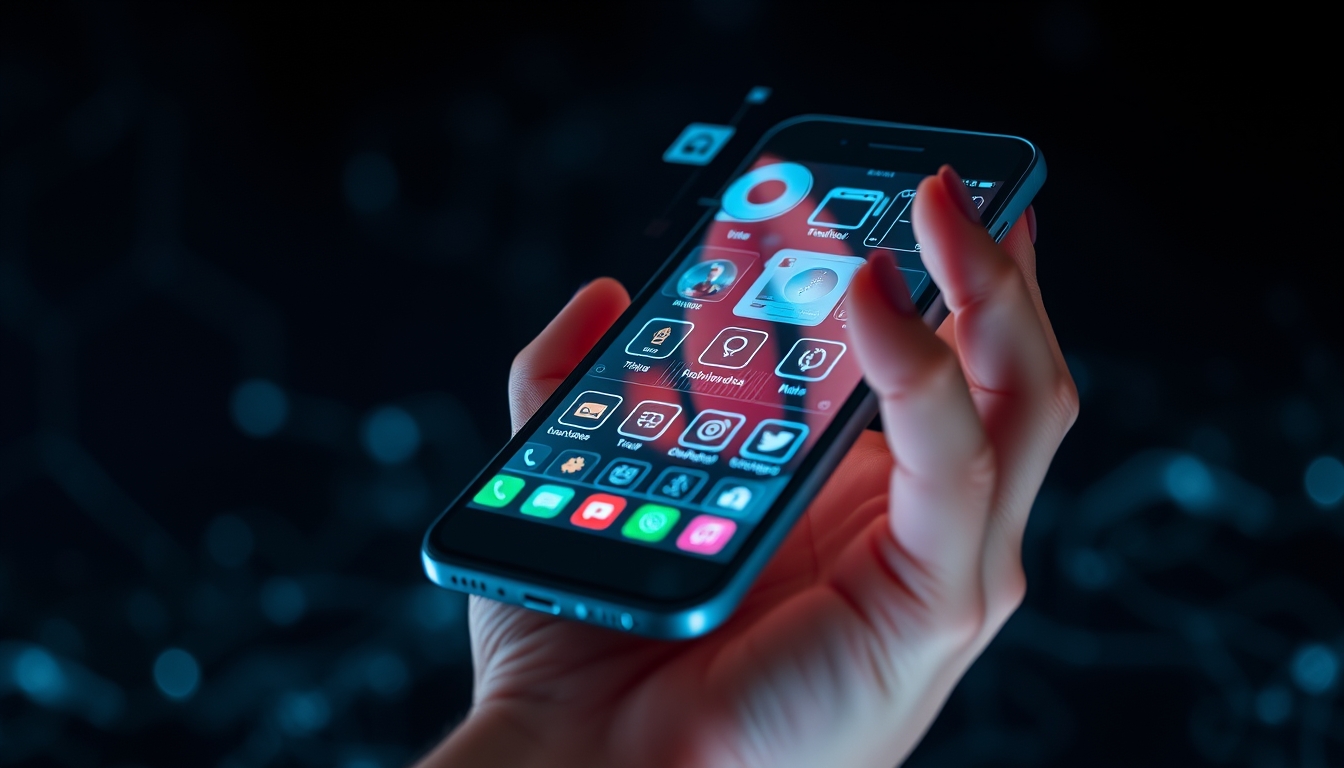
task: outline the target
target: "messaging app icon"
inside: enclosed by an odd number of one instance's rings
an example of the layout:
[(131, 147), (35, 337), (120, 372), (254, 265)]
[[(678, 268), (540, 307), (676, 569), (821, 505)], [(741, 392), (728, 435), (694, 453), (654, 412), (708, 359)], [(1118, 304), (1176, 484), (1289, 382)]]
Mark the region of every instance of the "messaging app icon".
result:
[(797, 452), (809, 432), (808, 426), (802, 423), (770, 419), (766, 419), (757, 425), (740, 450), (740, 454), (745, 458), (774, 463), (785, 463)]
[(818, 381), (827, 377), (847, 349), (847, 345), (841, 342), (808, 338), (803, 338), (798, 340), (780, 362), (776, 369), (776, 375), (784, 378), (808, 381)]
[(721, 551), (733, 537), (737, 527), (735, 521), (710, 515), (700, 515), (692, 520), (677, 539), (676, 546), (683, 551), (704, 555), (714, 555)]
[(538, 487), (520, 508), (520, 512), (527, 515), (544, 518), (552, 518), (558, 515), (575, 495), (575, 491), (571, 488), (555, 485), (545, 484)]
[(577, 526), (593, 530), (602, 530), (608, 528), (619, 516), (626, 505), (625, 499), (619, 496), (599, 493), (587, 497), (571, 517), (570, 522)]
[(475, 503), (490, 507), (498, 508), (506, 506), (515, 498), (525, 485), (525, 481), (520, 478), (501, 474), (493, 477), (472, 499)]
[(557, 418), (560, 424), (587, 430), (595, 429), (601, 426), (624, 400), (621, 396), (595, 391), (584, 391), (573, 401), (563, 416)]
[(648, 542), (656, 542), (664, 539), (678, 521), (680, 514), (677, 509), (667, 506), (655, 504), (645, 504), (638, 508), (632, 517), (622, 526), (621, 533), (625, 537)]

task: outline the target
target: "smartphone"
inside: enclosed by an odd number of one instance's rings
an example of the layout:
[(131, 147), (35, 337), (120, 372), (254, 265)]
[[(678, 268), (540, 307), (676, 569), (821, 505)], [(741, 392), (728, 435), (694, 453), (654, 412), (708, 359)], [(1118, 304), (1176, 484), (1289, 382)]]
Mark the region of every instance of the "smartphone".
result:
[(1035, 146), (1022, 138), (822, 116), (802, 116), (769, 129), (730, 178), (716, 201), (582, 363), (430, 528), (421, 549), (425, 570), (436, 584), (563, 617), (662, 639), (690, 638), (709, 632), (724, 621), (878, 408), (848, 344), (846, 294), (851, 277), (870, 255), (885, 249), (895, 254), (916, 306), (933, 326), (947, 314), (938, 291), (925, 270), (909, 218), (918, 182), (948, 162), (962, 175), (989, 231), (1000, 240), (1044, 183), (1046, 165)]

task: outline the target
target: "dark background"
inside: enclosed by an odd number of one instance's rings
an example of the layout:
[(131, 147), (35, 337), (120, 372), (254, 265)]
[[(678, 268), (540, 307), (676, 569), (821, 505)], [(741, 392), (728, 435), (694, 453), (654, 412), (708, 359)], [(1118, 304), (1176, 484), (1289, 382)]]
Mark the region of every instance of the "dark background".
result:
[[(1030, 585), (1026, 604), (964, 681), (908, 765), (1344, 765), (1344, 707), (1340, 703), (1344, 581), (1344, 325), (1336, 192), (1341, 170), (1332, 24), (1306, 16), (1189, 17), (1077, 6), (927, 8), (830, 4), (705, 3), (463, 12), (455, 8), (7, 4), (0, 16), (0, 764), (115, 766), (405, 765), (460, 719), (471, 701), (463, 600), (426, 583), (417, 552), (423, 528), (508, 436), (505, 384), (510, 358), (587, 279), (609, 273), (638, 288), (686, 226), (668, 204), (706, 195), (771, 121), (810, 111), (1025, 135), (1044, 149), (1051, 175), (1037, 202), (1041, 284), (1084, 403), (1035, 507), (1024, 550)], [(686, 122), (727, 123), (756, 84), (775, 89), (705, 175), (659, 161)], [(662, 238), (645, 234), (658, 218), (673, 221)]]

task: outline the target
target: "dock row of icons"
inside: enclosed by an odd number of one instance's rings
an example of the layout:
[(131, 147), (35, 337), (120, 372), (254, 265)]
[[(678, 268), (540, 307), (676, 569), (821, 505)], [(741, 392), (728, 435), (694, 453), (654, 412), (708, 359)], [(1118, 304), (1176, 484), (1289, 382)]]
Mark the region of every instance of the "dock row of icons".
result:
[[(817, 382), (827, 377), (847, 350), (847, 345), (842, 342), (812, 338), (801, 338), (796, 341), (774, 370), (782, 378)], [(697, 358), (699, 364), (711, 367), (738, 370), (745, 368), (769, 339), (768, 331), (738, 327), (730, 327), (722, 329)], [(647, 322), (626, 347), (626, 353), (633, 356), (657, 359), (664, 359), (671, 356), (690, 334), (694, 327), (693, 322), (664, 318), (653, 318)]]
[[(692, 519), (676, 540), (676, 546), (681, 550), (703, 555), (716, 555), (730, 541), (737, 529), (736, 522), (727, 518), (702, 514)], [(639, 506), (620, 528), (621, 536), (655, 544), (666, 538), (681, 518), (681, 510), (662, 504), (647, 503)], [(626, 497), (607, 493), (594, 493), (585, 498), (568, 519), (573, 526), (595, 531), (606, 530), (616, 522), (628, 505)], [(525, 515), (546, 519), (558, 517), (575, 497), (575, 489), (557, 484), (541, 484), (523, 501), (518, 511)], [(527, 481), (517, 476), (500, 474), (491, 478), (472, 499), (478, 504), (495, 509), (506, 507), (518, 497), (527, 485)]]
[[(591, 477), (603, 458), (598, 452), (571, 449), (563, 451), (547, 465), (552, 448), (544, 444), (528, 442), (506, 465), (506, 469), (535, 472), (545, 465), (544, 474), (574, 482), (582, 482)], [(667, 466), (642, 493), (684, 504), (690, 503), (709, 480), (709, 473), (699, 469)], [(729, 515), (740, 516), (750, 511), (753, 502), (761, 497), (761, 486), (755, 482), (723, 477), (701, 501), (704, 506)], [(595, 484), (629, 492), (637, 491), (653, 469), (651, 463), (627, 458), (617, 458), (610, 461), (594, 479)]]
[[(803, 423), (765, 418), (755, 428), (738, 452), (745, 458), (775, 463), (788, 462), (808, 435), (809, 427)], [(746, 422), (746, 417), (742, 414), (708, 408), (697, 415), (678, 438), (678, 443), (684, 447), (703, 451), (718, 452), (723, 450)], [(637, 404), (616, 429), (619, 435), (643, 441), (656, 440), (664, 434), (684, 409), (678, 404), (645, 399)], [(560, 424), (589, 431), (598, 429), (617, 411), (624, 399), (619, 395), (591, 390), (579, 394), (564, 413), (556, 419)]]

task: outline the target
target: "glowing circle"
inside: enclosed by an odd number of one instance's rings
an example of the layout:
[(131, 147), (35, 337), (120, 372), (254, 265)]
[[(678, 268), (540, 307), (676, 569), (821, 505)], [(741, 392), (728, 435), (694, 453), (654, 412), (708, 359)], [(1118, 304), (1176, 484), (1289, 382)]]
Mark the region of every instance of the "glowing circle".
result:
[(1291, 714), (1293, 701), (1291, 692), (1284, 686), (1276, 685), (1267, 688), (1258, 693), (1255, 699), (1254, 705), (1256, 713), (1260, 720), (1268, 725), (1277, 725), (1286, 721)]
[(301, 585), (292, 579), (281, 577), (271, 578), (262, 588), (260, 595), (260, 606), (263, 613), (276, 625), (287, 626), (296, 623), (306, 612), (306, 595)]
[(200, 669), (198, 663), (192, 654), (179, 648), (170, 648), (160, 653), (155, 662), (153, 668), (154, 681), (162, 693), (167, 697), (174, 700), (183, 700), (190, 697), (196, 690), (200, 681)]
[(1317, 504), (1323, 507), (1332, 507), (1344, 499), (1344, 463), (1332, 456), (1320, 456), (1308, 466), (1304, 478), (1304, 486), (1309, 497)]
[[(812, 189), (813, 179), (811, 172), (805, 167), (796, 163), (783, 162), (759, 167), (748, 172), (733, 182), (724, 193), (721, 203), (723, 214), (730, 219), (745, 221), (761, 221), (779, 216), (791, 210), (804, 200)], [(758, 203), (749, 199), (753, 190), (760, 185), (767, 184), (773, 186), (783, 183), (784, 189), (777, 197)]]
[(286, 423), (289, 413), (289, 403), (285, 392), (273, 382), (263, 379), (251, 379), (241, 383), (234, 391), (230, 402), (231, 414), (237, 427), (245, 434), (256, 438), (268, 437), (278, 432)]
[(1305, 692), (1311, 694), (1321, 694), (1330, 689), (1336, 681), (1339, 671), (1339, 659), (1332, 650), (1322, 644), (1313, 644), (1304, 647), (1298, 651), (1291, 664), (1291, 672), (1295, 682)]
[(1187, 511), (1199, 513), (1208, 510), (1216, 498), (1217, 490), (1213, 476), (1203, 462), (1193, 456), (1182, 455), (1173, 459), (1168, 465), (1164, 474), (1164, 482), (1167, 492), (1176, 503)]
[(399, 464), (413, 457), (420, 447), (421, 437), (419, 426), (411, 415), (398, 406), (384, 406), (374, 411), (365, 421), (363, 432), (363, 443), (368, 454), (376, 461), (383, 464)]
[(59, 698), (66, 688), (66, 678), (59, 664), (53, 656), (44, 649), (37, 647), (30, 647), (19, 654), (13, 663), (13, 675), (16, 686), (35, 700), (41, 702), (52, 702)]

